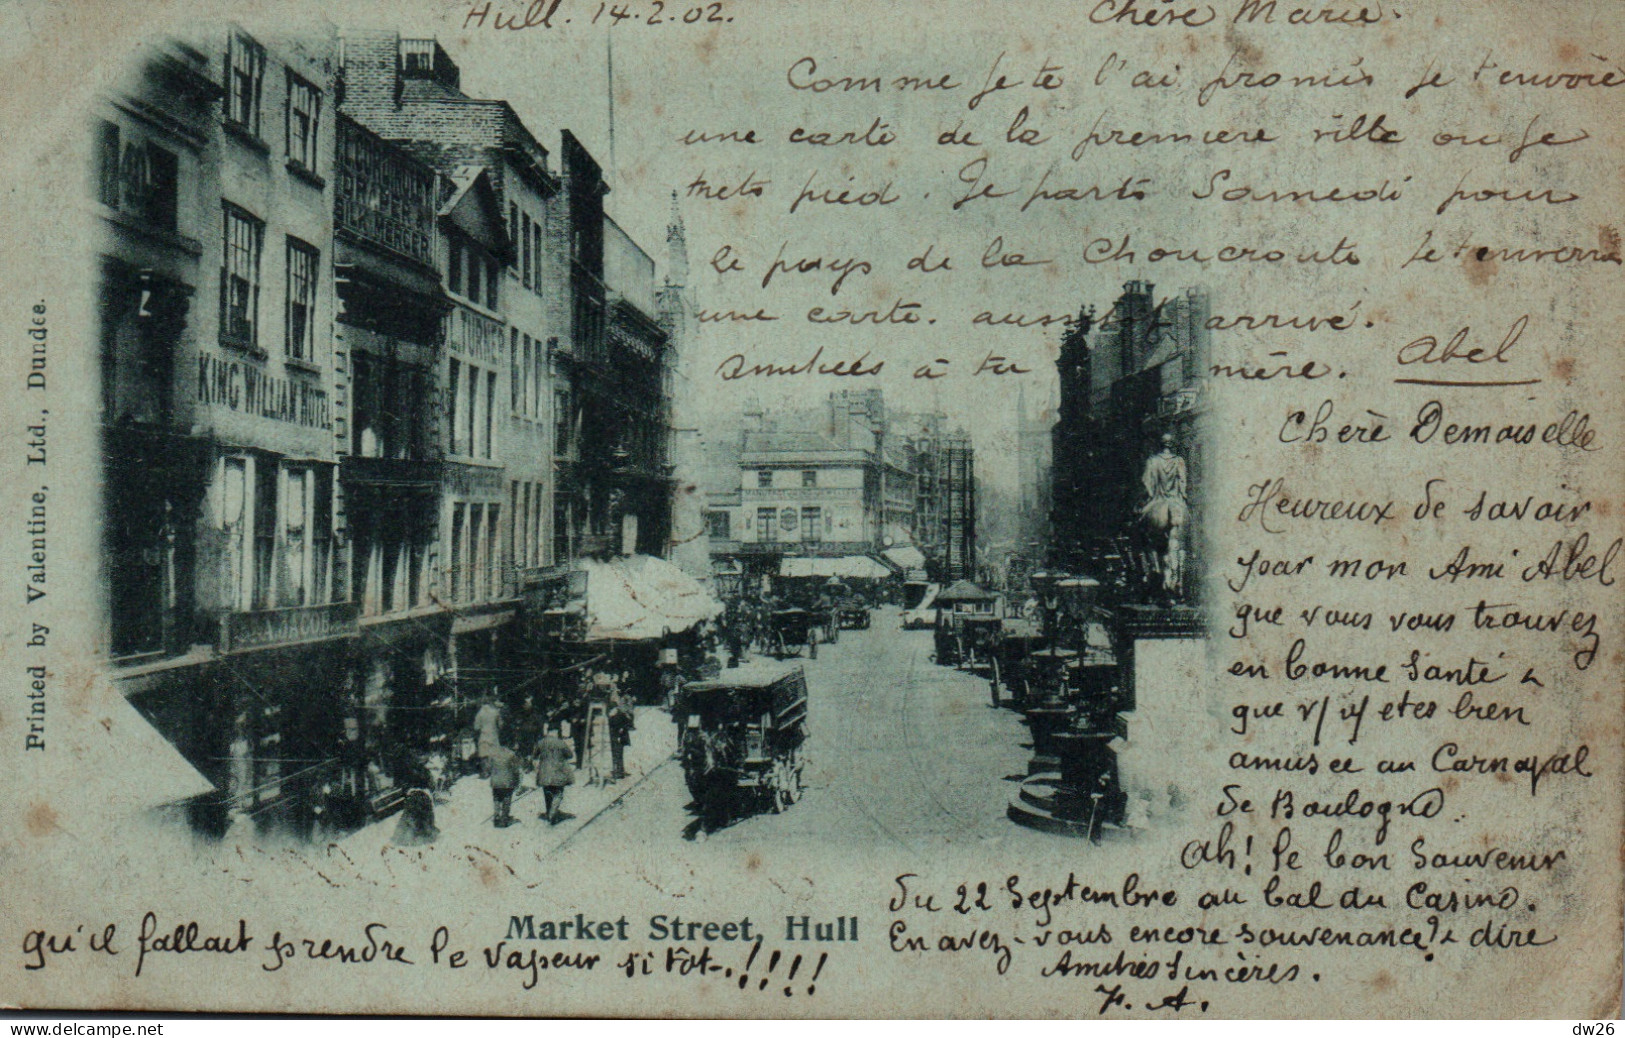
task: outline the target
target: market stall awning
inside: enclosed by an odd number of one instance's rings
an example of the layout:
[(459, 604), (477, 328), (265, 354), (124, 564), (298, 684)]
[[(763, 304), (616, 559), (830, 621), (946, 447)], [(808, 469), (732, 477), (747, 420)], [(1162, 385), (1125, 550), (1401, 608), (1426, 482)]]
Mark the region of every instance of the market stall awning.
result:
[(892, 576), (892, 571), (879, 562), (866, 556), (850, 556), (830, 558), (802, 557), (794, 556), (781, 559), (780, 575), (786, 577), (830, 577), (868, 579), (884, 579)]
[(670, 562), (643, 554), (602, 562), (587, 560), (582, 564), (587, 576), (586, 604), (588, 641), (633, 641), (659, 638), (669, 633), (681, 632), (720, 615), (724, 608), (704, 585)]

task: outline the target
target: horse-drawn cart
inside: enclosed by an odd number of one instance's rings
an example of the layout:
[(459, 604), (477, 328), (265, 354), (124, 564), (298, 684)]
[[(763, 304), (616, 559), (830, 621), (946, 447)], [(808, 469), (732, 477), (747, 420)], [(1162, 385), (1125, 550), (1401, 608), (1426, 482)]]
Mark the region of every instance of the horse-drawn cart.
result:
[(935, 629), (936, 662), (943, 665), (958, 667), (964, 664), (974, 665), (983, 658), (997, 636), (996, 632), (1000, 624), (998, 595), (985, 591), (968, 581), (956, 581), (935, 597), (937, 611)]
[(1028, 659), (1046, 644), (1046, 639), (1039, 624), (1031, 620), (1006, 618), (1002, 623), (997, 644), (990, 653), (989, 677), (992, 702), (996, 706), (1007, 700), (1013, 700), (1018, 706), (1025, 704)]
[(778, 659), (800, 655), (804, 646), (810, 658), (817, 659), (817, 630), (825, 625), (827, 618), (801, 608), (777, 609), (770, 614), (766, 633), (769, 651)]

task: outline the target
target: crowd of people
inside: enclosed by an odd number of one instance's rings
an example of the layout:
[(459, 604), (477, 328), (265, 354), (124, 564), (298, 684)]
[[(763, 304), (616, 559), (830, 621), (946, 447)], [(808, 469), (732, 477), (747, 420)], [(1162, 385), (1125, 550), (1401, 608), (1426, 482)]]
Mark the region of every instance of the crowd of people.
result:
[[(611, 785), (628, 777), (624, 758), (635, 728), (635, 713), (629, 672), (585, 669), (564, 694), (553, 697), (545, 713), (531, 696), (511, 710), (494, 695), (482, 696), (471, 721), (472, 757), (468, 762), (491, 787), (493, 825), (500, 829), (514, 825), (513, 803), (528, 774), (544, 797), (537, 819), (555, 825), (569, 817), (564, 813), (565, 791), (576, 783), (578, 770), (588, 772), (588, 780)], [(435, 793), (457, 777), (455, 769), (439, 777), (427, 776), (406, 794), (394, 843), (419, 844), (431, 842), (439, 835), (434, 818)]]
[(625, 752), (635, 726), (634, 706), (622, 696), (626, 676), (597, 670), (577, 694), (558, 706), (537, 732), (532, 704), (527, 700), (521, 717), (509, 720), (495, 697), (487, 697), (475, 715), (476, 751), (483, 775), (490, 781), (493, 804), (493, 824), (500, 829), (513, 824), (512, 803), (524, 772), (534, 767), (536, 786), (544, 792), (544, 806), (537, 818), (556, 825), (562, 818), (565, 789), (574, 783), (577, 761), (595, 772), (597, 757), (607, 748), (610, 761), (609, 775), (592, 775), (608, 784), (626, 779)]
[(725, 597), (723, 614), (716, 623), (715, 639), (726, 651), (726, 666), (736, 667), (754, 652), (768, 653), (788, 649), (798, 652), (803, 646), (811, 657), (816, 658), (818, 645), (837, 642), (841, 626), (840, 611), (844, 604), (858, 603), (867, 609), (873, 603), (836, 580), (800, 592), (764, 590), (759, 592), (744, 591)]
[[(611, 784), (628, 778), (624, 758), (636, 725), (635, 703), (665, 701), (687, 671), (710, 675), (748, 660), (752, 653), (805, 652), (816, 658), (817, 646), (838, 640), (842, 606), (867, 600), (834, 582), (793, 592), (765, 588), (726, 596), (723, 615), (696, 628), (686, 646), (688, 667), (663, 664), (645, 675), (600, 662), (569, 672), (575, 675), (544, 697), (528, 697), (514, 705), (489, 694), (481, 698), (468, 727), (473, 753), (464, 763), (490, 784), (493, 826), (500, 829), (516, 824), (512, 805), (527, 776), (532, 776), (544, 799), (537, 818), (554, 825), (569, 817), (564, 813), (565, 791), (586, 771), (586, 781)], [(443, 762), (410, 784), (397, 831), (397, 843), (427, 843), (439, 835), (434, 822), (435, 794), (465, 772), (453, 762)], [(641, 687), (640, 678), (659, 682), (661, 687)], [(787, 625), (784, 620), (799, 612), (801, 622)]]

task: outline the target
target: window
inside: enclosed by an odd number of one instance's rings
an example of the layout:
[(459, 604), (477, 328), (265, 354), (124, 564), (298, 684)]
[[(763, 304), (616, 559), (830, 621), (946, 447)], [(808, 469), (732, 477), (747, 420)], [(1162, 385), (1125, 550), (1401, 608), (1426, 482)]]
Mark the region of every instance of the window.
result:
[(776, 540), (776, 525), (777, 509), (771, 507), (757, 508), (756, 521), (758, 542), (772, 542)]
[(231, 35), (228, 47), (226, 115), (229, 122), (257, 137), (261, 134), (260, 112), (265, 62), (265, 51), (259, 44), (245, 34), (237, 32)]
[(177, 227), (178, 165), (175, 154), (149, 142), (140, 151), (143, 155), (139, 178), (127, 184), (127, 191), (134, 193), (133, 209), (155, 226), (165, 230), (173, 230)]
[(290, 467), (285, 469), (281, 500), (279, 587), (278, 599), (283, 606), (304, 606), (325, 602), (331, 546), (331, 485), (329, 471), (312, 467)]
[(516, 411), (524, 417), (532, 417), (534, 412), (531, 381), (529, 375), (533, 354), (533, 339), (526, 333), (522, 338), (522, 352), (517, 356), (513, 375), (514, 383), (512, 390), (517, 402)]
[(246, 609), (252, 597), (252, 569), (249, 564), (248, 463), (245, 457), (228, 457), (223, 462), (221, 506), (221, 526), (225, 543), (225, 569), (227, 576), (227, 609)]
[(508, 209), (508, 234), (511, 241), (516, 241), (520, 231), (519, 215), (519, 211), (516, 203), (510, 202)]
[(314, 171), (317, 166), (317, 146), (321, 96), (319, 90), (290, 71), (287, 77), (286, 133), (288, 158), (307, 170)]
[(483, 264), (478, 255), (473, 250), (469, 250), (467, 258), (466, 281), (466, 297), (477, 302), (481, 299), (481, 277), (483, 269)]
[(486, 376), (486, 388), (484, 406), (483, 457), (489, 459), (494, 458), (494, 414), (496, 407), (498, 374), (494, 371), (487, 371)]
[(542, 566), (546, 561), (543, 557), (544, 547), (543, 534), (543, 491), (542, 484), (531, 484), (531, 553), (532, 565)]
[(463, 453), (459, 444), (461, 393), (461, 363), (452, 357), (449, 362), (448, 391), (449, 404), (448, 409), (449, 418), (448, 429), (448, 449), (451, 454), (456, 455)]
[(551, 362), (549, 352), (557, 347), (557, 338), (549, 339), (550, 345), (545, 349), (541, 340), (535, 340), (533, 362), (531, 373), (534, 414), (539, 421), (543, 418), (543, 397), (547, 383), (547, 378)]
[(468, 595), (464, 569), (466, 526), (467, 505), (461, 502), (453, 504), (450, 544), (449, 571), (452, 601), (457, 602), (465, 601)]
[(758, 488), (771, 488), (773, 484), (773, 475), (771, 470), (764, 469), (757, 472), (757, 484)]
[(522, 253), (522, 283), (529, 289), (532, 285), (532, 238), (531, 231), (532, 225), (529, 213), (521, 215), (521, 234), (515, 239)]
[(481, 601), (488, 597), (488, 586), (485, 578), (487, 546), (485, 538), (485, 505), (473, 504), (469, 506), (469, 547), (467, 559), (470, 570), (465, 584), (472, 600)]
[(707, 521), (708, 536), (713, 539), (724, 540), (730, 539), (730, 513), (723, 511), (708, 512), (706, 517)]
[(803, 542), (818, 542), (822, 540), (823, 524), (821, 514), (821, 508), (817, 506), (803, 506), (800, 511), (801, 535)]
[(534, 290), (540, 293), (543, 287), (542, 282), (542, 243), (541, 222), (532, 222), (531, 229), (531, 237), (533, 244), (533, 271), (532, 286)]
[(290, 236), (287, 242), (287, 302), (285, 342), (287, 357), (312, 363), (315, 359), (314, 346), (315, 306), (319, 258), (318, 250)]
[(99, 124), (96, 160), (96, 198), (103, 204), (141, 218), (162, 230), (174, 231), (177, 225), (178, 197), (178, 161), (175, 154), (155, 144), (134, 140), (121, 142), (121, 129), (114, 123), (104, 121)]
[(224, 206), (224, 236), (221, 278), (221, 304), (220, 333), (222, 342), (251, 349), (257, 346), (257, 313), (260, 285), (260, 263), (263, 232), (263, 224), (243, 210), (228, 203)]
[[(498, 309), (498, 291), (500, 280), (500, 268), (496, 260), (487, 260), (487, 268), (485, 305), (493, 311)], [(477, 292), (473, 295), (477, 299)]]
[(307, 604), (309, 589), (307, 585), (309, 555), (307, 497), (309, 478), (308, 470), (291, 469), (286, 472), (281, 523), (284, 548), (283, 568), (284, 578), (281, 582), (280, 604), (284, 606), (301, 606)]
[[(521, 413), (523, 408), (521, 397), (521, 367), (520, 334), (516, 328), (510, 327), (510, 410), (516, 413)], [(529, 337), (525, 336), (527, 354)]]
[(512, 518), (509, 534), (509, 549), (513, 567), (520, 570), (528, 565), (528, 550), (526, 540), (528, 534), (529, 484), (512, 481), (510, 485), (509, 504), (509, 513)]
[(96, 197), (104, 205), (114, 208), (119, 207), (121, 166), (120, 130), (117, 124), (104, 120), (99, 123), (96, 144)]
[(554, 451), (556, 456), (567, 457), (571, 456), (573, 445), (573, 421), (571, 401), (568, 389), (556, 389), (554, 394), (555, 422), (555, 434)]
[(487, 524), (485, 542), (486, 546), (485, 563), (486, 571), (484, 579), (489, 598), (498, 598), (503, 594), (505, 580), (500, 560), (500, 524), (501, 506), (497, 504), (489, 504), (486, 509)]
[(311, 569), (310, 573), (311, 603), (320, 603), (332, 600), (329, 590), (329, 577), (332, 555), (332, 470), (323, 468), (310, 470), (313, 478), (307, 512), (310, 518)]
[(414, 535), (407, 546), (407, 561), (408, 569), (405, 608), (413, 608), (423, 604), (423, 590), (422, 575), (427, 549), (421, 535)]
[(801, 474), (801, 485), (805, 488), (812, 488), (817, 486), (817, 470), (804, 470)]
[(448, 244), (448, 259), (447, 264), (448, 288), (451, 293), (462, 294), (462, 278), (461, 274), (462, 262), (462, 251), (460, 243), (454, 240)]
[(279, 472), (277, 466), (260, 457), (254, 467), (253, 533), (252, 581), (250, 608), (257, 610), (272, 609), (274, 602), (276, 544), (278, 532), (277, 491)]
[(555, 498), (553, 520), (553, 552), (555, 562), (561, 562), (572, 557), (573, 510), (570, 502), (563, 498)]

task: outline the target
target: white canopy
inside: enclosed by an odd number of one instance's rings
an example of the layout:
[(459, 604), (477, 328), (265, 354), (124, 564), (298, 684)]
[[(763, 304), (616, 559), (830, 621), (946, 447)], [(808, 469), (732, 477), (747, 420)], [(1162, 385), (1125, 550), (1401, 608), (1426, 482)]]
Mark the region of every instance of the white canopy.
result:
[[(216, 787), (125, 699), (115, 691), (94, 716), (99, 723), (85, 725), (85, 743), (74, 750), (85, 755), (79, 759), (92, 764), (87, 772), (109, 778), (106, 786), (95, 794), (107, 803), (134, 810), (165, 806), (213, 791)], [(130, 776), (139, 776), (139, 781), (130, 781)], [(99, 780), (90, 786), (103, 785)]]
[(658, 638), (666, 634), (686, 630), (705, 620), (713, 619), (723, 612), (722, 604), (699, 582), (673, 564), (651, 556), (635, 555), (602, 562), (587, 560), (582, 564), (587, 576), (586, 602), (589, 640), (631, 641)]
[(781, 559), (779, 575), (787, 577), (830, 577), (872, 579), (883, 579), (891, 576), (891, 570), (870, 557), (855, 555), (835, 558), (822, 558), (793, 556)]
[(905, 545), (888, 549), (883, 552), (883, 556), (888, 560), (904, 570), (920, 569), (926, 565), (926, 558), (919, 549), (911, 545)]

